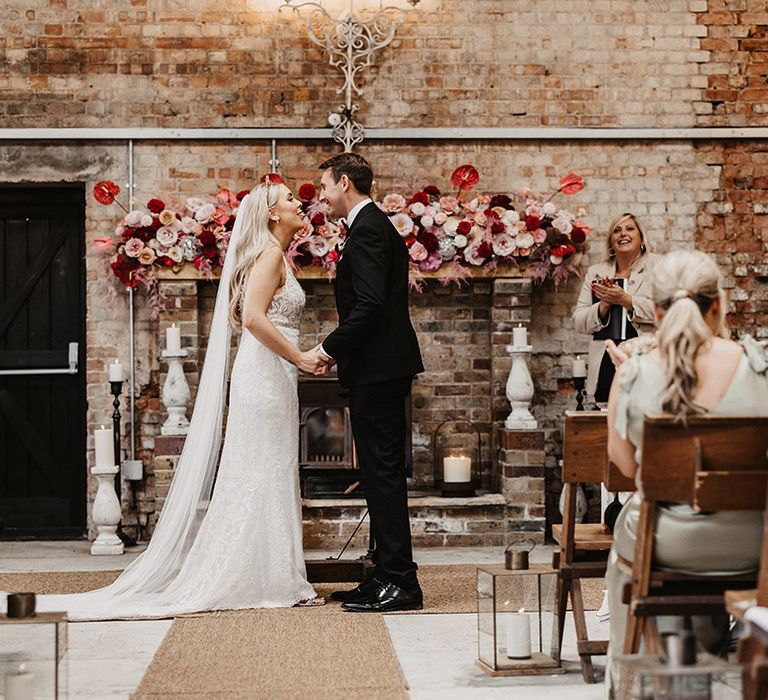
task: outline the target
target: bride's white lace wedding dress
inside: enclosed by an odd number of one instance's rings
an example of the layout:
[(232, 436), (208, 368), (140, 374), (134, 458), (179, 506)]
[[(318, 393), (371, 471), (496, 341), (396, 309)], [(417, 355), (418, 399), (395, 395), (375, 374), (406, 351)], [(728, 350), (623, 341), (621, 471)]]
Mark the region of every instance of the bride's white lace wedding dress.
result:
[[(302, 547), (302, 520), (298, 468), (299, 411), (297, 390), (298, 370), (257, 341), (247, 330), (243, 330), (231, 375), (230, 402), (223, 449), (210, 502), (199, 529), (193, 523), (200, 501), (206, 500), (218, 450), (220, 426), (209, 426), (214, 409), (197, 405), (178, 470), (185, 470), (184, 479), (178, 471), (165, 508), (174, 500), (172, 512), (162, 514), (153, 541), (116, 582), (105, 588), (81, 594), (38, 596), (38, 610), (66, 610), (71, 620), (158, 618), (211, 610), (276, 607), (286, 607), (315, 598), (315, 592), (307, 580)], [(197, 399), (198, 403), (222, 398), (229, 343), (227, 321), (228, 291), (220, 287), (206, 362)], [(267, 313), (271, 321), (294, 345), (298, 342), (300, 316), (305, 302), (305, 294), (286, 262), (286, 283), (276, 294)], [(221, 286), (227, 285), (231, 262), (222, 275)], [(5, 607), (5, 596), (0, 596), (0, 610)]]

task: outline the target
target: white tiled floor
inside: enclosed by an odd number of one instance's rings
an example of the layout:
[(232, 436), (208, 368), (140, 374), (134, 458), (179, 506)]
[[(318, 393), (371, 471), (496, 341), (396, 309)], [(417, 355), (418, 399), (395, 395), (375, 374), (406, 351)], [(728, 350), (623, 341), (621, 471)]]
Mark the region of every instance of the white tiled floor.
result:
[[(534, 700), (566, 697), (570, 700), (604, 697), (604, 685), (588, 686), (581, 681), (572, 620), (567, 621), (562, 655), (569, 673), (557, 676), (491, 678), (474, 665), (477, 654), (476, 615), (388, 615), (385, 620), (395, 649), (415, 700), (450, 700), (454, 698), (507, 698), (513, 690), (515, 700)], [(69, 661), (70, 695), (79, 699), (127, 698), (137, 688), (148, 665), (171, 625), (171, 620), (170, 621), (70, 623)], [(138, 553), (138, 549), (119, 557), (91, 557), (86, 542), (0, 543), (0, 572), (109, 570), (124, 568)], [(422, 564), (499, 563), (503, 561), (503, 548), (442, 548), (417, 550), (415, 559)], [(588, 613), (588, 623), (592, 638), (607, 638), (607, 623), (600, 623), (593, 613)], [(537, 547), (531, 554), (532, 562), (548, 562), (551, 558), (551, 547)], [(337, 552), (307, 551), (307, 558), (325, 558)], [(717, 698), (737, 698), (738, 694), (722, 686)], [(361, 555), (360, 549), (345, 552), (345, 558)], [(601, 667), (603, 660), (596, 657), (596, 666)]]

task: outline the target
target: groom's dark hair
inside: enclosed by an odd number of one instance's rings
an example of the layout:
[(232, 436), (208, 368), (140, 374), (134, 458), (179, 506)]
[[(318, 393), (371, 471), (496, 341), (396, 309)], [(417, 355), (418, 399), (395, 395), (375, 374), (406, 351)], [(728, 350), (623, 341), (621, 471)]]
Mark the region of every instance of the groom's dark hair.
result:
[(334, 182), (338, 183), (342, 175), (346, 175), (359, 193), (363, 195), (370, 195), (373, 181), (373, 174), (372, 169), (367, 160), (358, 154), (345, 152), (336, 155), (324, 161), (318, 168), (323, 171), (331, 169)]

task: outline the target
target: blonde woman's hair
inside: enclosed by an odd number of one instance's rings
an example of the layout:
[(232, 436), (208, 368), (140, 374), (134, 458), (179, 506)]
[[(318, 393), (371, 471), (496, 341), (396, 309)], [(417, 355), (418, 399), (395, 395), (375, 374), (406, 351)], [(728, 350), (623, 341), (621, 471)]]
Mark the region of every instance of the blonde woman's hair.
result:
[[(726, 338), (730, 335), (725, 322), (725, 299), (722, 290), (722, 276), (711, 256), (699, 251), (679, 251), (666, 254), (653, 268), (653, 300), (665, 312), (658, 328), (658, 345), (666, 378), (666, 384), (662, 397), (662, 410), (684, 420), (687, 415), (704, 413), (705, 409), (695, 402), (693, 397), (698, 383), (695, 360), (700, 349), (716, 335)], [(721, 300), (718, 333), (714, 334), (703, 318), (717, 299)]]
[(612, 220), (609, 226), (605, 246), (605, 262), (614, 260), (615, 253), (611, 246), (611, 238), (613, 233), (617, 226), (629, 219), (633, 221), (640, 235), (641, 240), (640, 257), (644, 256), (649, 251), (649, 247), (642, 229), (638, 220), (633, 214), (626, 212)]
[(238, 217), (244, 216), (242, 231), (235, 251), (236, 265), (231, 278), (229, 294), (229, 314), (230, 324), (234, 330), (240, 330), (242, 326), (242, 293), (253, 263), (270, 246), (281, 246), (268, 227), (270, 210), (277, 205), (283, 184), (268, 179), (250, 192), (248, 204), (238, 211)]

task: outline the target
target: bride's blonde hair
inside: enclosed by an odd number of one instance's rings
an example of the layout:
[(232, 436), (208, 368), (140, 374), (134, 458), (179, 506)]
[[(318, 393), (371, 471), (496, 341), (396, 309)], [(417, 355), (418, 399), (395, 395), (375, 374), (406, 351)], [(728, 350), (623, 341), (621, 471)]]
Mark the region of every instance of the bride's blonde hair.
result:
[(229, 296), (229, 321), (233, 329), (240, 330), (242, 326), (242, 292), (253, 263), (270, 245), (281, 247), (278, 241), (269, 229), (269, 212), (277, 205), (283, 183), (271, 181), (267, 178), (264, 183), (260, 184), (250, 192), (247, 205), (238, 211), (238, 217), (244, 216), (243, 226), (235, 252), (236, 262), (230, 283)]
[(680, 251), (667, 254), (653, 268), (653, 298), (656, 304), (666, 312), (658, 327), (659, 348), (666, 377), (666, 384), (662, 397), (662, 410), (683, 419), (688, 415), (704, 413), (704, 409), (693, 400), (698, 380), (695, 364), (696, 353), (715, 335), (705, 321), (704, 316), (718, 297), (721, 301), (719, 322), (716, 335), (725, 338), (731, 337), (725, 322), (725, 298), (722, 289), (722, 276), (711, 256), (699, 251)]

